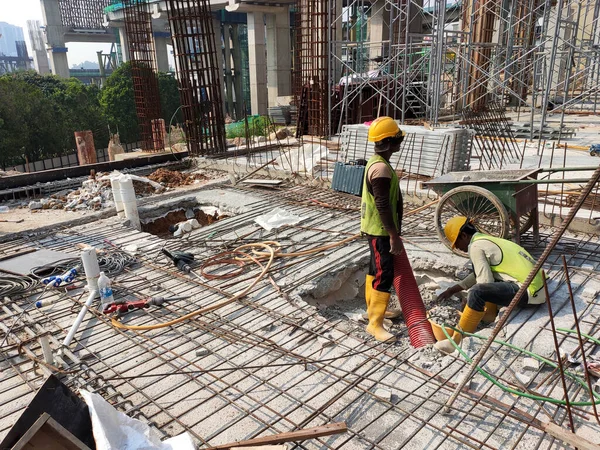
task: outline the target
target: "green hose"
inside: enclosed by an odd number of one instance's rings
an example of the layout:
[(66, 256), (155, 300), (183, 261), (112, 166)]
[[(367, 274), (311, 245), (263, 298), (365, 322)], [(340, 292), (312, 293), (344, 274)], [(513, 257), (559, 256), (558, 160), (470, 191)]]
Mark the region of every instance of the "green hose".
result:
[[(566, 405), (566, 401), (522, 392), (514, 389), (501, 383), (489, 374), (481, 367), (477, 365), (477, 371), (489, 381), (504, 391), (511, 393), (518, 396), (540, 401), (561, 405)], [(558, 368), (557, 364), (539, 355), (524, 349), (518, 347), (504, 341), (494, 339), (494, 342), (528, 355), (554, 368)], [(472, 360), (447, 333), (445, 324), (441, 328), (447, 338), (464, 358), (467, 362), (472, 363)], [(564, 371), (565, 374), (585, 388), (588, 388), (587, 383), (577, 375), (569, 371)], [(569, 405), (576, 406), (591, 406), (596, 403), (592, 401), (582, 401), (580, 402), (569, 402)], [(488, 339), (475, 334), (457, 330), (456, 328), (448, 327), (465, 335), (483, 340)], [(600, 341), (588, 335), (582, 334), (584, 336), (600, 345)], [(562, 329), (557, 330), (570, 333), (577, 333), (574, 330)], [(593, 396), (600, 401), (600, 395), (592, 392)]]

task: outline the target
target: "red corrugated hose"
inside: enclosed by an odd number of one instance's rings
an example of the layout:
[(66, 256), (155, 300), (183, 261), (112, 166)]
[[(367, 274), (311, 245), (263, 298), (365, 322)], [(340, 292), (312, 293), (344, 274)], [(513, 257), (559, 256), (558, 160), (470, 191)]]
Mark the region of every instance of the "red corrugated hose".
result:
[(431, 326), (427, 318), (426, 310), (411, 266), (405, 251), (400, 255), (394, 255), (394, 278), (393, 282), (405, 320), (409, 333), (410, 342), (413, 347), (419, 348), (436, 342)]

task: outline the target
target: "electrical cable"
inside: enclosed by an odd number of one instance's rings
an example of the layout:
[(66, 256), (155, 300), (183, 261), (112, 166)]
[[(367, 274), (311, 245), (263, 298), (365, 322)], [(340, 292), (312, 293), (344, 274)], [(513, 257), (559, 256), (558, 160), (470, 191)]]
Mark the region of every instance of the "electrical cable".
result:
[[(104, 272), (108, 277), (117, 275), (124, 271), (125, 268), (136, 262), (136, 258), (126, 252), (119, 250), (105, 250), (98, 254), (98, 263), (100, 270)], [(32, 277), (37, 279), (41, 279), (55, 275), (60, 275), (72, 268), (81, 266), (81, 262), (80, 258), (67, 258), (53, 263), (39, 266), (32, 268), (30, 272)]]
[[(116, 328), (134, 330), (149, 330), (162, 328), (182, 322), (198, 315), (218, 309), (232, 303), (248, 294), (253, 287), (263, 278), (270, 268), (275, 258), (275, 253), (272, 247), (266, 244), (260, 243), (241, 245), (230, 253), (238, 254), (250, 259), (263, 269), (261, 272), (248, 287), (239, 293), (228, 299), (206, 307), (202, 308), (170, 321), (153, 325), (135, 326), (125, 325), (114, 318), (110, 321)], [(264, 267), (257, 259), (240, 251), (244, 249), (257, 247), (261, 247), (270, 252), (270, 259)]]
[(38, 285), (38, 280), (31, 276), (25, 276), (9, 275), (8, 274), (0, 276), (0, 297), (12, 297), (20, 295), (32, 290)]
[[(476, 366), (476, 370), (485, 378), (493, 384), (504, 391), (518, 396), (538, 401), (542, 401), (559, 405), (566, 405), (567, 401), (522, 392), (505, 385), (500, 382), (480, 366)], [(467, 336), (475, 337), (481, 340), (486, 340), (489, 338), (475, 334), (466, 332), (443, 324), (441, 329), (449, 340), (467, 362), (472, 363), (473, 361), (451, 337), (445, 329), (448, 328), (461, 333)], [(556, 369), (559, 365), (542, 356), (504, 341), (495, 338), (493, 342), (503, 345), (532, 357)], [(591, 406), (594, 404), (600, 404), (600, 395), (592, 391), (592, 395), (599, 401), (597, 402), (590, 401), (568, 402), (572, 406)], [(587, 390), (587, 383), (575, 374), (566, 370), (564, 373)], [(576, 333), (575, 330), (560, 329), (560, 331)], [(600, 341), (592, 338), (595, 342), (600, 344)], [(583, 335), (589, 338), (591, 336)]]
[[(297, 252), (284, 253), (280, 251), (280, 244), (275, 241), (268, 241), (246, 244), (239, 247), (230, 252), (224, 252), (216, 256), (234, 255), (236, 260), (250, 262), (254, 263), (262, 269), (261, 273), (257, 276), (249, 286), (241, 292), (228, 299), (210, 306), (204, 307), (173, 320), (153, 325), (135, 326), (125, 325), (114, 318), (110, 321), (116, 328), (134, 330), (148, 330), (157, 329), (173, 325), (184, 321), (201, 314), (213, 311), (232, 303), (248, 294), (253, 287), (265, 276), (270, 269), (275, 259), (281, 257), (287, 257), (304, 256), (317, 253), (340, 246), (360, 237), (360, 235), (354, 235), (340, 241), (313, 249)], [(211, 258), (202, 267), (202, 271), (208, 266), (213, 266), (217, 264), (227, 264), (231, 258), (225, 258), (218, 260)], [(246, 249), (250, 249), (255, 256), (241, 251)], [(219, 275), (209, 274), (214, 279), (219, 277)], [(256, 246), (266, 250), (264, 251), (257, 251)], [(266, 260), (268, 260), (266, 266), (260, 263)], [(277, 251), (272, 247), (277, 246)], [(235, 265), (239, 265), (236, 261)]]

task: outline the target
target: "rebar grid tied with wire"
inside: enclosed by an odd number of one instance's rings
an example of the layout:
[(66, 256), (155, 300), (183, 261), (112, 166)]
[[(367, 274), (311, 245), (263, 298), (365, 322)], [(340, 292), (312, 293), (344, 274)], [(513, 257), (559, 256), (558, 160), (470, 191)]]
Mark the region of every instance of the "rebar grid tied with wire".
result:
[(164, 127), (164, 121), (160, 123), (161, 117), (161, 110), (156, 61), (156, 55), (152, 27), (152, 18), (148, 1), (130, 0), (124, 0), (124, 20), (130, 55), (136, 112), (141, 136), (142, 149), (148, 151), (160, 151), (164, 149), (165, 134)]
[[(547, 420), (546, 410), (559, 425), (567, 418), (564, 407), (504, 396), (495, 387), (482, 381), (475, 390), (462, 393), (451, 423), (444, 422), (439, 413), (465, 363), (459, 359), (448, 366), (425, 369), (412, 362), (416, 354), (408, 348), (380, 346), (360, 337), (361, 326), (327, 320), (314, 308), (291, 295), (308, 280), (353, 263), (359, 254), (367, 255), (366, 246), (359, 242), (318, 256), (278, 261), (270, 275), (243, 299), (197, 319), (159, 330), (124, 332), (111, 327), (108, 318), (96, 313), (83, 322), (71, 355), (64, 355), (65, 369), (78, 371), (67, 376), (68, 383), (95, 389), (122, 410), (150, 422), (166, 436), (189, 430), (198, 441), (213, 445), (233, 441), (232, 435), (247, 438), (341, 420), (349, 422), (348, 434), (299, 444), (302, 448), (317, 447), (336, 449), (360, 440), (377, 449), (400, 448), (425, 442), (433, 448), (519, 448), (524, 438), (545, 448), (552, 444), (551, 438), (539, 433), (542, 419)], [(355, 232), (359, 213), (344, 195), (298, 187), (267, 195), (255, 190), (228, 187), (236, 194), (252, 194), (251, 212), (242, 213), (191, 233), (189, 239), (165, 241), (131, 230), (108, 227), (102, 223), (54, 231), (46, 236), (33, 236), (3, 244), (1, 252), (33, 244), (69, 253), (78, 243), (108, 248), (140, 245), (139, 264), (114, 277), (115, 286), (126, 296), (191, 294), (191, 299), (132, 313), (123, 319), (126, 323), (151, 324), (175, 318), (228, 297), (250, 282), (260, 269), (249, 265), (241, 276), (204, 280), (176, 272), (171, 262), (156, 258), (164, 244), (171, 250), (184, 249), (206, 258), (247, 242), (277, 240), (288, 251), (301, 251), (335, 241)], [(28, 389), (4, 389), (9, 386), (30, 384), (33, 391), (41, 376), (34, 376), (34, 358), (42, 355), (38, 342), (32, 339), (43, 329), (49, 333), (53, 347), (79, 310), (74, 294), (55, 291), (58, 301), (51, 307), (27, 312), (3, 349), (11, 375), (0, 385), (3, 399), (26, 400)], [(568, 253), (567, 264), (577, 267), (584, 263), (599, 266), (597, 239), (563, 239), (546, 266), (551, 280), (551, 295), (565, 286), (562, 269), (555, 267), (561, 253)], [(268, 233), (252, 225), (254, 216), (271, 210), (276, 203), (307, 219), (301, 225)], [(406, 224), (406, 239), (425, 245), (430, 236), (418, 226), (432, 209), (410, 216)], [(551, 396), (561, 384), (556, 375), (544, 370), (538, 376), (535, 391)], [(589, 305), (580, 313), (582, 333), (594, 334), (599, 320), (589, 315), (595, 305)], [(492, 354), (483, 363), (501, 382), (512, 383), (511, 374), (504, 366), (496, 366)], [(25, 297), (2, 306), (3, 324), (29, 304)], [(577, 427), (586, 426), (586, 408), (573, 407), (573, 417)], [(585, 287), (584, 280), (597, 278), (597, 270), (576, 279), (575, 294)], [(520, 353), (501, 354), (508, 367), (519, 363)], [(393, 393), (390, 402), (375, 395), (377, 387)], [(210, 270), (222, 275), (239, 270), (235, 265)], [(17, 409), (2, 410), (3, 423), (10, 422)], [(531, 334), (532, 343), (548, 332), (544, 326)], [(539, 254), (548, 235), (537, 247), (526, 238), (526, 246)], [(554, 303), (556, 316), (571, 306)], [(527, 324), (526, 317), (511, 329), (512, 334)], [(572, 384), (570, 393), (575, 399), (579, 388)], [(525, 316), (535, 315), (535, 310), (523, 310)], [(519, 429), (507, 438), (505, 430)], [(337, 204), (335, 221), (329, 216)], [(594, 348), (590, 342), (585, 343), (587, 352)]]
[(207, 0), (169, 0), (166, 5), (173, 38), (175, 62), (180, 85), (179, 89), (187, 143), (190, 154), (197, 156), (224, 153), (226, 148), (222, 94), (222, 72), (216, 52), (221, 50), (221, 42), (220, 33), (217, 41), (209, 5)]

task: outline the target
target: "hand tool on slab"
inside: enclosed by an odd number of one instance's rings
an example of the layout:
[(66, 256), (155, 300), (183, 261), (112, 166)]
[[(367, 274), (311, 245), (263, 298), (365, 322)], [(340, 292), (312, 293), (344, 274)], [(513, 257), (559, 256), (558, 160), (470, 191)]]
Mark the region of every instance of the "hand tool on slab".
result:
[(187, 252), (177, 251), (172, 252), (167, 249), (163, 248), (162, 253), (170, 259), (171, 259), (176, 267), (183, 272), (190, 273), (191, 271), (190, 263), (196, 259), (193, 254)]
[(164, 297), (152, 297), (144, 299), (132, 301), (121, 303), (112, 303), (108, 305), (103, 311), (104, 314), (110, 314), (114, 312), (121, 314), (131, 310), (147, 308), (151, 306), (162, 306), (163, 303), (167, 301), (175, 301), (189, 298), (191, 296), (184, 296)]

